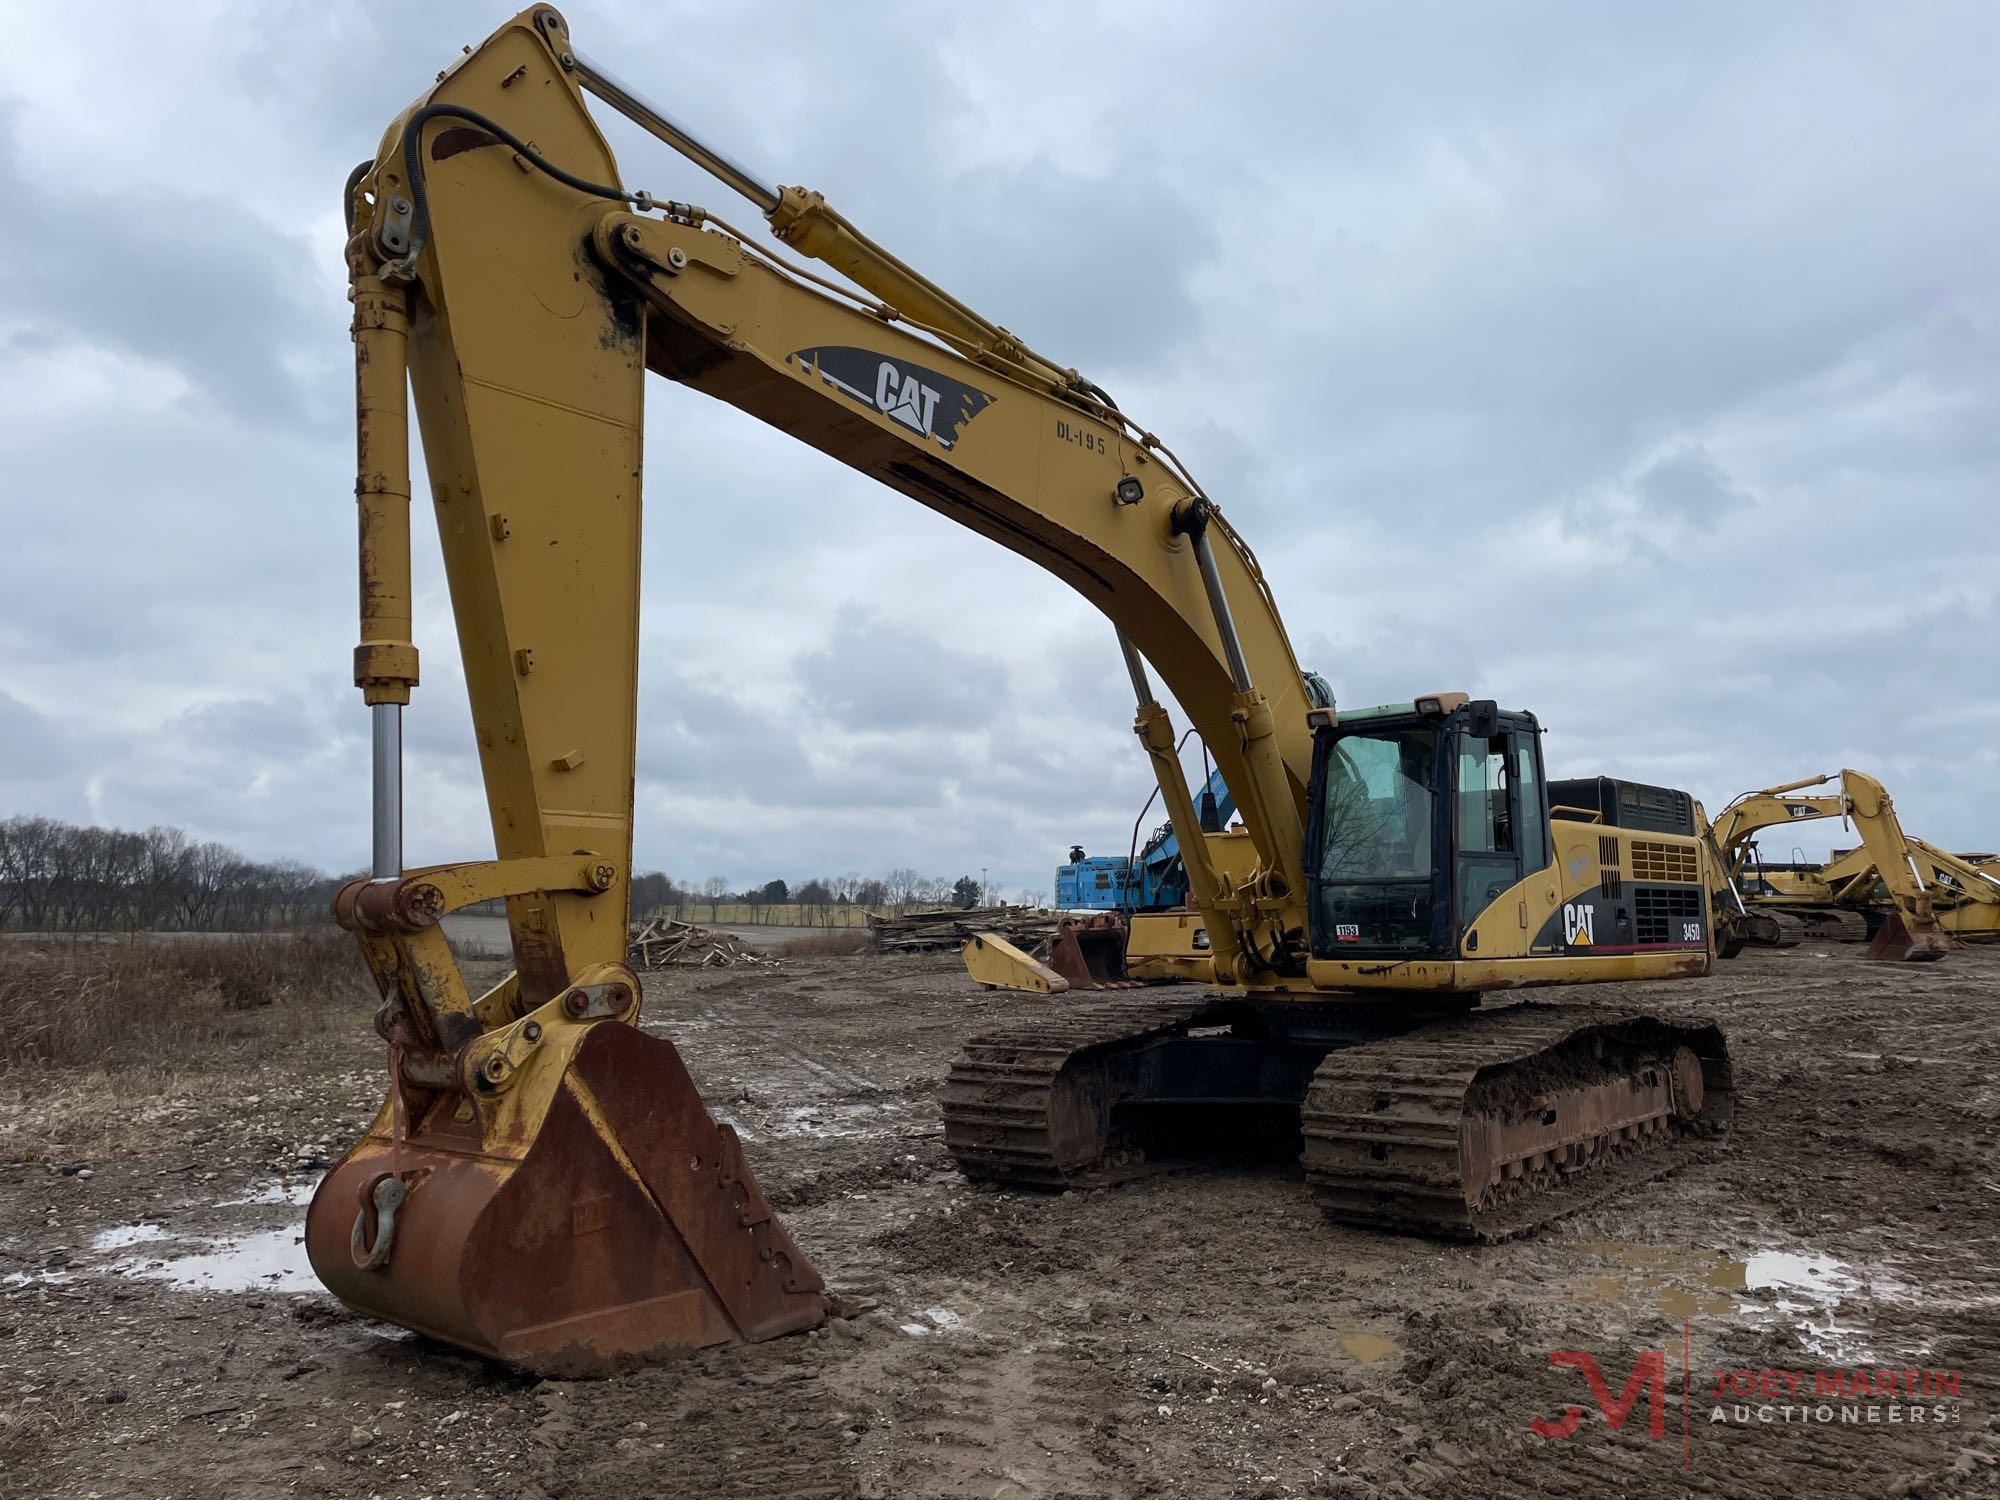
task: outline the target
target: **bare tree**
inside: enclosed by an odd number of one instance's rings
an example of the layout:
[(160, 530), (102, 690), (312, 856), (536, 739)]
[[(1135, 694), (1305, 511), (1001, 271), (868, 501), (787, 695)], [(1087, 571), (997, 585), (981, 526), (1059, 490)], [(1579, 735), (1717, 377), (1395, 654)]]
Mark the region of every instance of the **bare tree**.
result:
[(174, 909), (179, 887), (184, 880), (191, 855), (187, 837), (181, 829), (153, 826), (142, 835), (143, 850), (135, 890), (135, 925), (150, 928), (163, 924)]
[(800, 904), (807, 925), (830, 925), (832, 918), (829, 908), (833, 902), (831, 883), (827, 878), (814, 878), (806, 881), (794, 889), (792, 898)]
[(726, 878), (718, 876), (710, 876), (704, 880), (701, 891), (709, 906), (709, 919), (711, 923), (715, 921), (717, 904), (728, 889)]
[(225, 847), (211, 840), (190, 848), (187, 870), (178, 894), (178, 906), (183, 925), (190, 930), (209, 930), (213, 925), (231, 880), (236, 857)]

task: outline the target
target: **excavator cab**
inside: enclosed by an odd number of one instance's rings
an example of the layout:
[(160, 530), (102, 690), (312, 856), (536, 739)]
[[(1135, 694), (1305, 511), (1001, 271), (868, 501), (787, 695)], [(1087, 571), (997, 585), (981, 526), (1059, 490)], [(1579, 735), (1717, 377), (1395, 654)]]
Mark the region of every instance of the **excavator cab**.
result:
[(1550, 832), (1536, 721), (1531, 713), (1500, 711), (1494, 702), (1451, 694), (1356, 711), (1317, 710), (1308, 843), (1312, 954), (1316, 957), (1405, 959), (1477, 956), (1477, 919), (1499, 896), (1549, 862)]

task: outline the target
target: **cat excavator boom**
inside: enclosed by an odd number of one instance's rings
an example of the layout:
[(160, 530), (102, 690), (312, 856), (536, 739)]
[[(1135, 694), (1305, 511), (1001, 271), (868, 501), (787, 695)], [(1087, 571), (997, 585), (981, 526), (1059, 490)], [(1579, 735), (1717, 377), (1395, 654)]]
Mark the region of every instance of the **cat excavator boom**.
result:
[(1868, 958), (1927, 962), (1944, 956), (1950, 946), (1935, 909), (1933, 881), (1926, 878), (1916, 843), (1904, 833), (1887, 790), (1876, 777), (1849, 768), (1837, 773), (1841, 788), (1834, 795), (1805, 793), (1837, 779), (1830, 773), (1744, 794), (1729, 803), (1713, 821), (1713, 857), (1717, 869), (1743, 898), (1742, 928), (1754, 940), (1770, 941), (1769, 931), (1780, 926), (1780, 914), (1860, 905), (1844, 900), (1847, 879), (1837, 889), (1816, 881), (1821, 890), (1784, 895), (1764, 891), (1745, 879), (1754, 851), (1755, 836), (1765, 828), (1830, 817), (1850, 821), (1862, 840), (1862, 859), (1872, 874), (1863, 884), (1871, 890), (1880, 881), (1889, 905), (1869, 935)]
[[(1692, 826), (1592, 827), (1550, 816), (1534, 716), (1444, 693), (1360, 711), (1313, 705), (1257, 559), (1176, 457), (1092, 382), (983, 317), (884, 250), (812, 191), (781, 185), (710, 146), (576, 47), (559, 12), (537, 5), (474, 46), (388, 127), (345, 191), (356, 369), (361, 635), (353, 670), (375, 724), (374, 869), (335, 900), (380, 985), (389, 1082), (379, 1114), (318, 1188), (307, 1218), (307, 1251), (320, 1278), (351, 1306), (529, 1369), (576, 1372), (812, 1326), (827, 1310), (822, 1280), (764, 1200), (739, 1141), (706, 1110), (672, 1043), (638, 1026), (642, 988), (625, 961), (636, 736), (642, 395), (647, 371), (741, 410), (1047, 569), (1112, 621), (1138, 704), (1135, 724), (1181, 844), (1219, 987), (1157, 1003), (1078, 1006), (1046, 1024), (973, 1038), (944, 1088), (946, 1143), (969, 1176), (1041, 1186), (1110, 1181), (1192, 1133), (1211, 1145), (1260, 1131), (1299, 1149), (1326, 1212), (1351, 1221), (1492, 1238), (1662, 1168), (1729, 1117), (1729, 1067), (1720, 1030), (1619, 1009), (1527, 1004), (1478, 1011), (1481, 993), (1529, 985), (1702, 974), (1710, 963), (1709, 917)], [(409, 870), (401, 858), (401, 715), (420, 674), (411, 621), (407, 389), (413, 391), (494, 836), (495, 857)], [(609, 105), (749, 199), (803, 265), (699, 206), (625, 187), (586, 97)], [(1170, 688), (1236, 796), (1249, 851), (1226, 870), (1209, 859), (1154, 673)], [(504, 901), (515, 971), (481, 994), (467, 986), (438, 924), (453, 909)]]

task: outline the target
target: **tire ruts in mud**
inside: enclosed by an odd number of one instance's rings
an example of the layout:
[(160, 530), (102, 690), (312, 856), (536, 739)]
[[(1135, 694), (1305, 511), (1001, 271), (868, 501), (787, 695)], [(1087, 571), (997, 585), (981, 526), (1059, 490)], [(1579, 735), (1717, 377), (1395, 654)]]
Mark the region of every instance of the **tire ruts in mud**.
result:
[[(1728, 1127), (1734, 1091), (1720, 1027), (1705, 1021), (1668, 1021), (1645, 1013), (1592, 1006), (1529, 1003), (1426, 1027), (1395, 1038), (1331, 1052), (1317, 1068), (1301, 1112), (1306, 1177), (1327, 1216), (1345, 1223), (1489, 1242), (1524, 1233), (1624, 1186), (1668, 1173), (1696, 1152), (1698, 1142)], [(1676, 1105), (1664, 1118), (1608, 1129), (1603, 1135), (1533, 1157), (1504, 1182), (1468, 1193), (1469, 1125), (1479, 1120), (1518, 1119), (1566, 1092), (1574, 1097), (1611, 1079), (1674, 1069), (1679, 1048), (1691, 1053), (1701, 1081), (1701, 1103), (1688, 1108), (1687, 1090), (1668, 1084)]]

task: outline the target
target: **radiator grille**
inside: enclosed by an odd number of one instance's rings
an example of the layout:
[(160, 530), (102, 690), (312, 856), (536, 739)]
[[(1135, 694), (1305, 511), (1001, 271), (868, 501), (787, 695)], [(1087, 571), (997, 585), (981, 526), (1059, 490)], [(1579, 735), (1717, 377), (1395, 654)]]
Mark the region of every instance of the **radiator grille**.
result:
[(1700, 891), (1686, 887), (1634, 886), (1633, 894), (1637, 941), (1640, 945), (1685, 941), (1684, 923), (1699, 922), (1702, 916), (1702, 900)]
[(1671, 844), (1634, 839), (1631, 848), (1631, 872), (1634, 879), (1695, 884), (1699, 879), (1698, 855), (1694, 846)]
[(1620, 841), (1616, 835), (1600, 835), (1598, 840), (1599, 848), (1599, 888), (1602, 896), (1615, 899), (1619, 896), (1622, 888), (1622, 873), (1618, 867), (1621, 856)]

